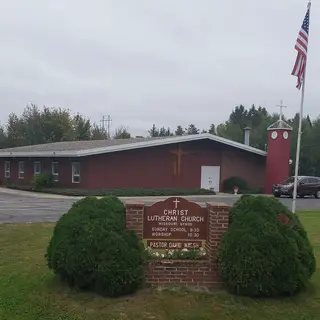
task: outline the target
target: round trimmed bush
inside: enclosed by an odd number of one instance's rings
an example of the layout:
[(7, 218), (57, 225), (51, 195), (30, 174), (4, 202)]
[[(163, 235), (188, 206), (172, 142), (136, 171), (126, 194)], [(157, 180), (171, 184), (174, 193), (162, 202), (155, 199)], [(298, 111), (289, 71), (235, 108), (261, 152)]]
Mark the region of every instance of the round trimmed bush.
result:
[(239, 193), (243, 193), (242, 192), (247, 190), (248, 189), (247, 182), (243, 179), (239, 177), (231, 177), (226, 179), (225, 179), (222, 184), (222, 188), (223, 192), (232, 192), (233, 194), (233, 190), (234, 186), (238, 186), (239, 190)]
[(119, 199), (112, 197), (107, 197), (100, 199), (93, 197), (87, 197), (73, 204), (70, 210), (60, 218), (56, 225), (47, 249), (46, 257), (49, 269), (59, 276), (62, 281), (66, 282), (72, 287), (76, 287), (80, 289), (93, 291), (106, 296), (113, 297), (133, 293), (141, 286), (144, 278), (143, 260), (144, 254), (143, 244), (134, 231), (127, 230), (125, 226), (125, 207)]
[(245, 196), (240, 198), (230, 210), (230, 221), (229, 230), (222, 235), (218, 256), (218, 262), (220, 267), (222, 278), (230, 292), (241, 295), (256, 297), (272, 297), (293, 295), (305, 289), (316, 267), (316, 262), (312, 247), (308, 239), (307, 234), (299, 220), (298, 216), (291, 213), (288, 208), (275, 198), (262, 196)]

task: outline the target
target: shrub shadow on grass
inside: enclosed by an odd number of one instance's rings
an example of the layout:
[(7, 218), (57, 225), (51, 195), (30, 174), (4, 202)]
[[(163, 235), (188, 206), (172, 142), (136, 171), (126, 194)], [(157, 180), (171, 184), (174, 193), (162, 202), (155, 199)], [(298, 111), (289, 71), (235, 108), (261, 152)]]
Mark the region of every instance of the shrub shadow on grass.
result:
[(48, 291), (54, 295), (61, 295), (69, 299), (73, 300), (77, 300), (82, 298), (86, 301), (95, 299), (104, 300), (107, 302), (112, 300), (113, 301), (127, 301), (135, 299), (138, 295), (147, 296), (157, 291), (153, 288), (149, 287), (144, 287), (136, 293), (126, 295), (119, 297), (104, 297), (97, 293), (87, 290), (78, 289), (77, 287), (69, 287), (68, 284), (60, 280), (59, 276), (54, 274), (45, 281), (45, 286)]

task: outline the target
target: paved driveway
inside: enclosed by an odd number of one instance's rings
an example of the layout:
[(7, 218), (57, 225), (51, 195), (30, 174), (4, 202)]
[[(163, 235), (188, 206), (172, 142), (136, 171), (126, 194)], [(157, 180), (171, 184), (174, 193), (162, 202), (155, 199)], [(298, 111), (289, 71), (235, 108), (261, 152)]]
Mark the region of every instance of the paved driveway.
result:
[[(52, 222), (57, 221), (62, 214), (65, 213), (76, 200), (71, 198), (46, 198), (42, 196), (40, 197), (16, 194), (8, 194), (0, 192), (0, 223), (7, 222)], [(231, 204), (235, 202), (238, 198), (230, 196), (203, 196), (199, 197), (195, 196), (196, 197), (188, 197), (189, 200), (197, 202), (203, 205), (207, 202), (221, 202)], [(320, 199), (308, 198), (303, 199), (297, 199), (297, 210), (311, 210), (320, 209)], [(287, 206), (291, 207), (292, 199), (281, 198), (281, 201)], [(155, 198), (149, 198), (143, 202), (146, 204), (151, 204), (159, 200)]]

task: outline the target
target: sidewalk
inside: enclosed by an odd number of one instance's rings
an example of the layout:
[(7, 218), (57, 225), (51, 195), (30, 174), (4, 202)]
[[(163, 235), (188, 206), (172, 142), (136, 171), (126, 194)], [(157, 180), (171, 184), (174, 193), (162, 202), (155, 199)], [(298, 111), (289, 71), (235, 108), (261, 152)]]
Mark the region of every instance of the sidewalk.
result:
[(59, 199), (80, 199), (84, 197), (81, 197), (69, 196), (50, 194), (37, 192), (26, 191), (11, 189), (3, 187), (0, 187), (0, 196), (1, 194), (5, 195), (4, 194), (15, 196), (40, 198)]
[[(206, 200), (204, 202), (209, 198), (213, 199), (218, 198), (218, 199), (225, 198), (238, 198), (241, 196), (239, 195), (228, 194), (222, 193), (218, 193), (215, 195), (195, 195), (183, 196), (179, 195), (175, 196), (176, 195), (170, 196), (143, 196), (119, 197), (119, 199), (126, 201), (126, 200), (145, 201), (151, 200), (154, 201), (160, 201), (165, 199), (169, 197), (182, 197), (188, 199), (193, 198), (202, 199)], [(69, 196), (52, 194), (36, 192), (17, 190), (0, 187), (0, 195), (5, 194), (13, 196), (30, 197), (38, 198), (57, 199), (67, 199), (72, 200), (70, 199), (78, 200), (84, 198), (84, 196)], [(100, 198), (102, 197), (97, 197)]]

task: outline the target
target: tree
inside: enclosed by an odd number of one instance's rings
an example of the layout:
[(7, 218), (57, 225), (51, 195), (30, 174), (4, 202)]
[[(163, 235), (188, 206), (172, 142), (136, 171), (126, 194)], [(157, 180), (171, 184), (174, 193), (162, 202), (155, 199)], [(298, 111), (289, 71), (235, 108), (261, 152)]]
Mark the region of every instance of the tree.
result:
[(7, 146), (7, 138), (5, 130), (2, 125), (1, 127), (0, 125), (0, 149), (2, 148), (6, 148)]
[(127, 139), (131, 138), (131, 134), (129, 133), (125, 127), (122, 126), (118, 127), (115, 131), (115, 133), (113, 137), (115, 139)]
[(171, 132), (170, 128), (161, 127), (158, 132), (158, 136), (163, 137), (168, 136), (172, 136), (173, 134)]
[(239, 105), (241, 106), (236, 106), (235, 108), (230, 115), (229, 120), (230, 123), (233, 124), (237, 124), (243, 127), (247, 126), (248, 124), (246, 123), (248, 119), (248, 112), (245, 107), (241, 104)]
[(166, 127), (161, 127), (159, 130), (159, 136), (162, 137), (167, 136), (167, 132), (165, 128)]
[[(302, 120), (302, 131), (301, 142), (299, 170), (299, 174), (310, 175), (320, 175), (320, 154), (318, 146), (319, 142), (320, 135), (319, 118), (311, 122), (307, 117)], [(290, 124), (294, 129), (292, 133), (291, 144), (291, 156), (293, 160), (291, 167), (291, 174), (294, 174), (295, 163), (296, 147), (298, 135), (299, 115), (300, 114), (296, 114), (294, 118), (290, 122)]]
[(54, 142), (75, 140), (74, 127), (74, 123), (73, 123), (71, 114), (69, 109), (57, 108), (52, 108), (44, 107), (42, 113), (41, 120), (43, 128), (44, 140), (47, 142)]
[(6, 130), (7, 142), (8, 147), (15, 147), (25, 145), (29, 142), (25, 139), (24, 130), (25, 129), (22, 122), (15, 113), (10, 113), (8, 119)]
[(43, 130), (44, 128), (41, 120), (41, 112), (37, 106), (33, 104), (30, 105), (32, 106), (26, 106), (20, 118), (21, 127), (23, 131), (24, 132), (20, 132), (21, 137), (23, 135), (26, 140), (27, 144), (32, 144), (30, 145), (43, 143), (47, 142), (43, 134)]
[(175, 134), (172, 133), (170, 128), (168, 127), (166, 130), (166, 136), (172, 136)]
[(75, 140), (90, 140), (91, 136), (91, 124), (89, 119), (86, 119), (78, 113), (73, 119), (73, 127), (75, 135)]
[(186, 133), (190, 135), (193, 134), (199, 134), (199, 132), (200, 130), (196, 128), (197, 127), (193, 124), (190, 124), (188, 128), (186, 128)]
[(91, 140), (104, 140), (108, 139), (108, 135), (106, 130), (104, 128), (100, 127), (95, 123), (94, 123), (91, 129)]
[(156, 127), (154, 123), (152, 127), (149, 131), (148, 129), (148, 132), (151, 138), (152, 137), (158, 137), (159, 135), (159, 131)]
[[(26, 106), (21, 115), (10, 113), (6, 124), (0, 128), (0, 148), (64, 141), (79, 140), (100, 140), (108, 138), (107, 131), (80, 114), (72, 115), (70, 109), (60, 108), (50, 108), (45, 106), (41, 109), (34, 104)], [(205, 133), (216, 134), (221, 137), (242, 143), (244, 143), (244, 129), (247, 125), (251, 127), (250, 142), (250, 146), (263, 150), (265, 150), (268, 140), (268, 133), (267, 128), (279, 119), (279, 113), (269, 114), (264, 107), (253, 105), (247, 109), (244, 105), (240, 104), (233, 109), (227, 120), (216, 127), (212, 123), (208, 130), (202, 130), (201, 133)], [(302, 134), (299, 173), (307, 175), (316, 175), (320, 176), (320, 150), (318, 147), (320, 139), (320, 118), (312, 119), (307, 115), (302, 122)], [(291, 174), (294, 174), (296, 147), (298, 132), (299, 114), (297, 114), (291, 119), (282, 118), (293, 127), (291, 142), (291, 157), (293, 161), (291, 168)], [(154, 123), (152, 127), (148, 132), (151, 137), (164, 137), (173, 135), (170, 128), (163, 126), (159, 129)], [(174, 135), (178, 136), (186, 134), (197, 134), (201, 131), (194, 124), (190, 124), (186, 130), (179, 124), (174, 131)], [(121, 127), (116, 130), (115, 137), (127, 138), (131, 134)]]
[(253, 105), (249, 110), (244, 109), (244, 105), (240, 105), (235, 108), (232, 112), (229, 118), (225, 123), (219, 124), (216, 131), (219, 136), (241, 143), (243, 143), (244, 139), (244, 127), (249, 126), (252, 128), (250, 141), (250, 145), (257, 148), (264, 150), (267, 142), (267, 127), (279, 119), (279, 115), (275, 114), (273, 115), (269, 115), (265, 108), (257, 108)]
[(211, 124), (209, 129), (208, 132), (209, 134), (216, 135), (216, 129), (214, 124)]
[(228, 121), (226, 122), (217, 126), (217, 131), (218, 135), (224, 138), (228, 139), (241, 143), (243, 142), (243, 130), (239, 124), (233, 124)]
[[(225, 122), (217, 126), (217, 134), (222, 137), (241, 143), (244, 141), (244, 130), (245, 126), (249, 126), (252, 128), (250, 138), (250, 145), (264, 151), (268, 141), (268, 133), (267, 128), (279, 119), (279, 114), (277, 113), (269, 114), (265, 108), (261, 107), (256, 108), (254, 105), (247, 111), (242, 104), (233, 110), (228, 120)], [(308, 115), (302, 121), (302, 132), (300, 157), (299, 174), (304, 175), (320, 175), (320, 152), (317, 144), (320, 139), (320, 122), (319, 118), (312, 121)], [(291, 175), (294, 174), (296, 148), (298, 133), (299, 114), (297, 114), (291, 119), (282, 118), (293, 128), (291, 140), (291, 157), (293, 161), (291, 167)]]
[(185, 134), (185, 130), (181, 127), (183, 126), (178, 125), (175, 131), (175, 135), (180, 136), (184, 134)]

